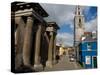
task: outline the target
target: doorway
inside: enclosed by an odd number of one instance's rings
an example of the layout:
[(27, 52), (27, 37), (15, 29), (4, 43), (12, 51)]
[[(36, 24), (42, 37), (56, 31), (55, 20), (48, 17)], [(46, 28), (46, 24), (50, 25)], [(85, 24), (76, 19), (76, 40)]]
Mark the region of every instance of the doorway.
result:
[(92, 61), (94, 62), (92, 63), (93, 67), (93, 68), (97, 68), (97, 57), (95, 56), (94, 55)]

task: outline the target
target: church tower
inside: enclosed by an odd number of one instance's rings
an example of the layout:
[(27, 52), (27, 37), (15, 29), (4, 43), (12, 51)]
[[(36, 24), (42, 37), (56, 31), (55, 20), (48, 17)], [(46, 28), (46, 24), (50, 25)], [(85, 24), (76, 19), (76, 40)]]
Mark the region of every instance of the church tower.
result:
[(84, 15), (82, 14), (82, 10), (80, 6), (76, 6), (75, 14), (74, 21), (74, 45), (77, 46), (80, 41), (81, 36), (84, 34)]

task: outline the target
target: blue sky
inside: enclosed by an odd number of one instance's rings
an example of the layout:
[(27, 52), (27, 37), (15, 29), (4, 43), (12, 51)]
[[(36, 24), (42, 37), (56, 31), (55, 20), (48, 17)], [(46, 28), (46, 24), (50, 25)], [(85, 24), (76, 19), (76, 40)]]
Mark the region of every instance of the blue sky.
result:
[(73, 34), (73, 30), (70, 26), (69, 24), (64, 23), (63, 25), (59, 26), (60, 28), (60, 30), (58, 30), (58, 33), (69, 32), (67, 33)]
[(88, 11), (86, 10), (83, 11), (84, 17), (85, 15), (85, 22), (91, 21), (92, 20), (96, 18), (97, 16), (97, 8), (95, 7), (90, 7)]
[[(41, 4), (41, 5), (49, 15), (47, 18), (43, 18), (48, 22), (50, 22), (55, 21), (58, 25), (60, 28), (58, 31), (57, 38), (57, 44), (63, 44), (65, 46), (72, 46), (73, 44), (74, 38), (73, 40), (74, 36), (73, 34), (74, 30), (74, 22), (75, 10), (76, 6), (74, 5), (65, 5), (59, 4), (61, 5), (57, 4)], [(84, 23), (85, 31), (92, 31), (97, 30), (97, 9), (96, 7), (88, 6), (81, 6), (83, 15), (84, 15), (85, 22)]]

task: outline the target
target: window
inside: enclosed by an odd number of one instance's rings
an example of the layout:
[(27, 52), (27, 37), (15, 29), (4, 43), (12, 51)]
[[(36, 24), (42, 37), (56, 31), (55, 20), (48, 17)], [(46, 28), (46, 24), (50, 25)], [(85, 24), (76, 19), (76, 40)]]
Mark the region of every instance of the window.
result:
[(91, 43), (88, 43), (87, 46), (87, 50), (90, 51), (91, 51)]
[(79, 17), (79, 27), (83, 27), (81, 25), (81, 19)]
[(79, 16), (80, 15), (80, 11), (78, 11)]
[(90, 63), (91, 65), (91, 56), (85, 56), (85, 64), (89, 65)]

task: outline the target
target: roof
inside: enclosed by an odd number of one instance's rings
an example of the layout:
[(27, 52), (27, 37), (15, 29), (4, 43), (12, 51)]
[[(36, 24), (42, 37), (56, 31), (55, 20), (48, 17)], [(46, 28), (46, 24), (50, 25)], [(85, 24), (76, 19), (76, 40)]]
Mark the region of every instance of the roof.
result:
[(87, 38), (82, 41), (83, 42), (92, 42), (97, 41), (96, 37), (95, 39), (91, 38)]
[(18, 1), (11, 3), (11, 11), (15, 12), (15, 11), (27, 9), (33, 8), (32, 9), (36, 11), (34, 12), (36, 12), (43, 17), (48, 17), (48, 14), (42, 7), (39, 3), (35, 3), (29, 2), (31, 3), (21, 2), (16, 2)]
[(84, 34), (92, 34), (92, 32), (84, 32)]

